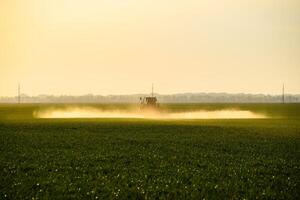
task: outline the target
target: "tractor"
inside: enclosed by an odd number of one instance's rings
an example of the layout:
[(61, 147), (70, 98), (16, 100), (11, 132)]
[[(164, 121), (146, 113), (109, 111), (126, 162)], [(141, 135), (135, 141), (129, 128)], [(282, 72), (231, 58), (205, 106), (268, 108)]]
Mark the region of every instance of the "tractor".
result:
[(157, 109), (159, 106), (157, 98), (153, 95), (153, 84), (152, 86), (152, 91), (151, 96), (141, 97), (140, 98), (140, 103), (141, 109)]

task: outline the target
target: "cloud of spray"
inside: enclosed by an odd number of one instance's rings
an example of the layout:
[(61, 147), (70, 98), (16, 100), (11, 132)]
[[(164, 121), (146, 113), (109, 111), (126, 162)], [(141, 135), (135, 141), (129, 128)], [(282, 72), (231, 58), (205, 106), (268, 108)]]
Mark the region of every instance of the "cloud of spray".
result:
[(129, 118), (152, 119), (251, 119), (266, 118), (266, 116), (262, 114), (255, 113), (251, 111), (245, 110), (233, 110), (229, 109), (209, 111), (205, 110), (199, 110), (184, 112), (170, 112), (154, 110), (138, 110), (140, 109), (122, 110), (114, 109), (108, 110), (104, 110), (96, 108), (86, 107), (70, 107), (66, 108), (56, 108), (34, 111), (34, 117), (39, 118)]

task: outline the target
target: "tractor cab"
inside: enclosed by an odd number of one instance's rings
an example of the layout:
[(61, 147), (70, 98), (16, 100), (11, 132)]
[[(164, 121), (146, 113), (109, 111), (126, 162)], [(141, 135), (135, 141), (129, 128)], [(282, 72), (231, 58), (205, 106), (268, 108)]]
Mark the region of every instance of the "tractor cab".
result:
[(141, 108), (157, 108), (159, 104), (157, 103), (157, 99), (158, 98), (154, 97), (150, 96), (152, 97), (144, 97), (142, 98), (141, 96), (140, 100)]

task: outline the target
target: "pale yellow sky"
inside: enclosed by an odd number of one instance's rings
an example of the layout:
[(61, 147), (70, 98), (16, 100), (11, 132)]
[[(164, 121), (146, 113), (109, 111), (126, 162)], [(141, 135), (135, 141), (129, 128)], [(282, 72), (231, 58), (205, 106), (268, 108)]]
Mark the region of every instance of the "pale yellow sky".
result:
[(99, 94), (125, 94), (149, 92), (153, 82), (158, 93), (200, 92), (259, 93), (280, 94), (282, 82), (286, 84), (288, 93), (300, 93), (300, 0), (138, 0), (0, 0), (0, 96), (16, 96), (17, 84), (21, 82), (23, 92), (30, 95), (45, 94), (63, 94), (78, 95), (90, 93)]

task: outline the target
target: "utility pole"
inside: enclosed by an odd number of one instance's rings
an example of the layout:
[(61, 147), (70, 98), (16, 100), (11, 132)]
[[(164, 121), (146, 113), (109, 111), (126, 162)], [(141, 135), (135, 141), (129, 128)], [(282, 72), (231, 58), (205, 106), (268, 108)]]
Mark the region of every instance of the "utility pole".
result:
[(282, 102), (284, 105), (285, 101), (285, 87), (283, 83), (282, 92)]
[(20, 105), (21, 101), (21, 95), (20, 97), (21, 92), (20, 89), (21, 91), (20, 83), (18, 83), (18, 102)]
[(151, 95), (153, 98), (153, 82), (152, 85), (152, 91)]

